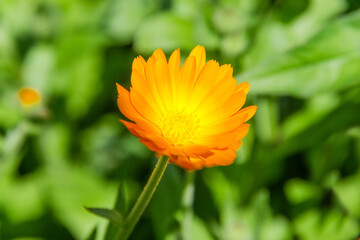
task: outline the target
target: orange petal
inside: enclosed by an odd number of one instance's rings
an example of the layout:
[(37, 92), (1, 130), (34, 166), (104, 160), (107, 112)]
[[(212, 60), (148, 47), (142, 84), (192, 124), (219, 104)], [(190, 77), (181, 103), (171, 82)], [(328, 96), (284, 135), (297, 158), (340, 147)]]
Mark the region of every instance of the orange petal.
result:
[(203, 46), (197, 45), (191, 52), (189, 56), (190, 57), (195, 57), (196, 61), (196, 76), (198, 76), (198, 75), (205, 64), (206, 59), (206, 55), (205, 48)]
[(214, 165), (226, 166), (232, 164), (234, 161), (236, 157), (236, 153), (234, 150), (227, 148), (228, 149), (218, 150), (213, 150), (214, 154), (206, 159), (205, 161), (207, 164)]
[(198, 144), (215, 148), (227, 148), (232, 145), (237, 141), (241, 140), (243, 138), (247, 135), (249, 128), (249, 124), (242, 124), (239, 128), (231, 132), (225, 133), (226, 134), (212, 135), (201, 135), (196, 138), (195, 142)]
[(235, 151), (236, 151), (241, 147), (242, 143), (242, 141), (240, 140), (238, 141), (232, 142), (234, 143), (230, 145), (229, 148), (234, 150)]
[(222, 134), (233, 131), (237, 129), (246, 121), (248, 114), (246, 113), (241, 112), (237, 112), (237, 113), (230, 117), (225, 119), (224, 120), (214, 124), (203, 127), (199, 130), (201, 135), (215, 135)]
[(184, 151), (188, 157), (197, 157), (201, 156), (201, 157), (205, 158), (212, 155), (211, 148), (210, 148), (206, 146), (201, 145), (192, 143), (193, 144), (188, 144), (182, 147)]
[(177, 95), (178, 83), (178, 79), (180, 71), (181, 64), (180, 57), (180, 50), (178, 49), (171, 54), (168, 65), (169, 65), (169, 68), (170, 76), (173, 88), (172, 91), (174, 102), (175, 104), (175, 99), (177, 99)]
[(236, 132), (237, 138), (235, 139), (239, 140), (243, 139), (248, 133), (250, 126), (250, 124), (242, 124), (241, 128), (240, 126), (239, 129), (238, 129), (233, 132)]
[(145, 70), (146, 62), (142, 56), (138, 56), (138, 57), (134, 59), (132, 66), (132, 71), (138, 71), (139, 74), (144, 78), (145, 78)]
[(179, 74), (181, 65), (180, 56), (180, 49), (176, 49), (171, 55), (169, 59), (169, 63), (168, 63), (170, 71), (170, 73), (173, 75), (171, 76), (175, 78), (178, 76), (174, 77), (173, 74), (176, 75), (176, 73)]
[(166, 59), (160, 58), (156, 63), (155, 70), (156, 82), (159, 94), (162, 101), (166, 108), (167, 109), (173, 109), (174, 107), (173, 89), (173, 85), (170, 76), (168, 65), (166, 61)]
[(195, 110), (204, 99), (212, 88), (215, 82), (210, 80), (217, 77), (219, 73), (219, 65), (216, 61), (212, 60), (210, 60), (205, 64), (200, 73), (196, 81), (193, 92), (190, 97), (189, 104), (187, 108), (189, 112), (191, 112)]
[(151, 104), (154, 109), (159, 109), (157, 110), (162, 111), (163, 109), (156, 103), (158, 102), (154, 94), (158, 94), (157, 91), (154, 93), (149, 85), (148, 81), (146, 81), (145, 76), (144, 74), (138, 73), (140, 72), (136, 69), (135, 68), (132, 72), (131, 77), (131, 83), (133, 88), (136, 89), (137, 92), (142, 93), (143, 97)]
[(170, 147), (169, 143), (162, 137), (159, 135), (153, 133), (149, 133), (147, 128), (146, 130), (140, 128), (140, 127), (133, 123), (121, 120), (120, 120), (128, 129), (133, 135), (137, 137), (142, 139), (142, 140), (153, 147), (152, 151), (155, 147), (156, 151), (157, 152), (161, 152)]
[(166, 63), (166, 57), (163, 51), (161, 51), (163, 50), (159, 48), (155, 50), (153, 54), (153, 57), (154, 55), (156, 61), (163, 60), (165, 60)]
[(168, 149), (168, 155), (173, 156), (178, 156), (178, 157), (180, 156), (187, 157), (186, 154), (183, 149), (178, 147), (172, 146), (171, 145)]
[(197, 109), (195, 110), (199, 116), (203, 117), (207, 115), (217, 109), (221, 107), (231, 96), (234, 92), (234, 90), (236, 86), (236, 82), (233, 78), (229, 78), (223, 81), (220, 81), (216, 84), (213, 87), (207, 94), (199, 105)]
[(118, 94), (117, 102), (119, 109), (123, 115), (129, 119), (134, 121), (135, 119), (142, 118), (142, 117), (135, 109), (131, 103), (130, 100), (129, 92), (124, 88), (120, 85), (116, 83)]
[(219, 69), (219, 75), (218, 73), (219, 77), (216, 80), (216, 84), (219, 81), (223, 81), (224, 79), (233, 78), (232, 73), (233, 75), (233, 68), (228, 64), (223, 64), (225, 65), (221, 65)]
[[(146, 139), (140, 138), (139, 141), (144, 144), (147, 148), (154, 152), (158, 152), (163, 150), (161, 149), (159, 149), (155, 143), (151, 141)], [(161, 153), (160, 155), (162, 155)]]
[(170, 159), (170, 162), (179, 166), (189, 171), (197, 170), (202, 169), (204, 165), (203, 164), (201, 159), (197, 158), (191, 158), (191, 161), (189, 158), (185, 157), (179, 157), (176, 159)]
[(140, 119), (135, 119), (135, 122), (138, 127), (144, 131), (152, 134), (161, 135), (161, 131), (160, 130), (157, 126), (150, 122), (142, 118), (138, 118)]
[(162, 136), (153, 134), (149, 134), (145, 136), (145, 139), (152, 142), (156, 145), (158, 149), (157, 152), (161, 153), (162, 152), (170, 147), (170, 143), (165, 140)]
[(154, 100), (153, 99), (153, 104), (157, 106), (157, 108), (159, 108), (161, 112), (165, 112), (165, 107), (163, 103), (159, 93), (158, 88), (156, 81), (155, 69), (156, 63), (156, 58), (153, 54), (153, 56), (149, 58), (146, 64), (145, 71), (146, 78), (147, 84), (152, 95)]
[(196, 61), (194, 57), (188, 57), (180, 71), (180, 73), (178, 81), (177, 102), (178, 109), (181, 110), (186, 106), (188, 102), (192, 92), (196, 77)]
[(225, 119), (231, 116), (241, 109), (241, 108), (245, 103), (246, 99), (246, 95), (242, 91), (234, 94), (221, 106), (216, 109), (209, 114), (204, 114), (204, 119), (201, 121), (206, 125), (212, 123), (217, 123), (217, 122)]
[(240, 83), (236, 88), (236, 92), (242, 91), (246, 94), (249, 92), (250, 88), (250, 86), (248, 82), (246, 81), (247, 82)]
[[(149, 123), (146, 125), (145, 126), (142, 122), (143, 125), (135, 124), (134, 123), (122, 120), (119, 121), (122, 123), (123, 123), (125, 127), (126, 127), (135, 135), (136, 132), (136, 137), (150, 139), (148, 140), (153, 139), (157, 140), (157, 137), (155, 138), (148, 137), (151, 136), (160, 136), (159, 131), (153, 127), (152, 127), (150, 123)], [(166, 144), (162, 144), (162, 141), (163, 140), (159, 140), (159, 141), (161, 144), (158, 145), (168, 145)]]
[(243, 114), (247, 114), (247, 116), (245, 120), (243, 121), (245, 122), (252, 118), (256, 112), (257, 110), (257, 106), (253, 105), (251, 106), (250, 106), (240, 110), (239, 113)]
[(140, 138), (141, 136), (140, 132), (139, 134), (138, 132), (139, 128), (133, 123), (127, 121), (121, 120), (120, 119), (121, 124), (122, 122), (126, 128), (136, 137)]
[[(139, 92), (141, 92), (145, 99), (146, 99), (150, 102), (155, 102), (155, 99), (153, 95), (152, 91), (151, 91), (147, 81), (146, 81), (144, 77), (138, 70), (134, 69), (131, 74), (131, 86)], [(159, 108), (155, 105), (154, 107), (155, 107)]]
[(131, 103), (137, 111), (139, 113), (146, 119), (151, 122), (157, 125), (158, 125), (162, 114), (156, 107), (153, 107), (154, 103), (150, 104), (136, 89), (132, 88), (130, 90), (130, 99)]

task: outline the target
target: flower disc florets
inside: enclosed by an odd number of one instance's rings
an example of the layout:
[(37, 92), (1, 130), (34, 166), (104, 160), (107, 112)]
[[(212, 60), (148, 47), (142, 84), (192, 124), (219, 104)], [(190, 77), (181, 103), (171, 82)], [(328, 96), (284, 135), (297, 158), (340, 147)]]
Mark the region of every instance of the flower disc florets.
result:
[(198, 117), (194, 114), (187, 115), (180, 112), (167, 112), (164, 116), (162, 121), (159, 126), (160, 130), (161, 130), (161, 134), (172, 146), (176, 147), (180, 147), (190, 143), (194, 143), (194, 141), (200, 125)]

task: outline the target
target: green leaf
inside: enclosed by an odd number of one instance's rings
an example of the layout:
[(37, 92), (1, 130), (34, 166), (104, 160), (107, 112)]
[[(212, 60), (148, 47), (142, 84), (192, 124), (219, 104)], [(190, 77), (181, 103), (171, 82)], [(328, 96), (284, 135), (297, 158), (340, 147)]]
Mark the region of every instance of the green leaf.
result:
[(162, 180), (159, 184), (153, 197), (149, 205), (149, 211), (151, 215), (151, 218), (156, 239), (164, 239), (167, 233), (174, 222), (174, 214), (179, 210), (181, 206), (182, 182), (180, 176), (180, 169), (174, 166), (169, 165), (165, 172)]
[(360, 83), (360, 40), (360, 12), (356, 12), (332, 23), (306, 44), (292, 51), (274, 58), (247, 71), (238, 77), (239, 82), (245, 81), (249, 81), (252, 87), (251, 94), (291, 95), (297, 97), (306, 98), (321, 93), (336, 92), (350, 87)]
[[(0, 198), (1, 214), (0, 219), (0, 226), (3, 219), (2, 216), (8, 216), (9, 221), (14, 222), (22, 222), (22, 223), (31, 221), (43, 215), (46, 210), (45, 208), (46, 202), (45, 204), (43, 189), (42, 187), (47, 180), (43, 174), (34, 174), (29, 176), (25, 179), (21, 179), (13, 180), (6, 171), (10, 168), (9, 164), (5, 165), (1, 164), (0, 171), (0, 187), (1, 191)], [(11, 159), (9, 158), (5, 160), (10, 160), (14, 164), (18, 164), (20, 159)], [(24, 199), (26, 199), (26, 204), (24, 204)], [(2, 237), (0, 229), (0, 239)]]
[[(132, 185), (123, 181), (119, 186), (118, 189), (114, 210), (119, 213), (119, 214), (125, 218), (130, 210), (131, 205), (133, 204), (138, 196), (139, 192), (139, 190)], [(107, 228), (106, 232), (105, 237), (106, 240), (113, 240), (118, 230), (118, 225), (111, 222), (110, 223)]]
[(171, 13), (161, 13), (151, 17), (142, 23), (135, 36), (134, 40), (134, 44), (136, 51), (144, 53), (149, 54), (153, 52), (157, 48), (162, 48), (165, 52), (169, 52), (174, 50), (178, 48), (183, 49), (189, 49), (193, 47), (194, 43), (192, 34), (193, 30), (193, 26), (191, 22), (183, 19)]
[(281, 54), (296, 47), (300, 46), (306, 42), (320, 31), (323, 27), (327, 25), (329, 20), (343, 11), (346, 6), (343, 0), (337, 0), (329, 1), (326, 6), (326, 11), (324, 11), (323, 0), (308, 0), (306, 1), (283, 1), (276, 4), (278, 7), (273, 8), (272, 14), (267, 15), (264, 22), (263, 16), (259, 16), (261, 25), (259, 30), (257, 31), (256, 36), (250, 50), (245, 59), (245, 68), (252, 67), (261, 62), (267, 59), (271, 59), (278, 54)]
[(286, 183), (285, 188), (285, 193), (287, 198), (291, 203), (295, 204), (299, 204), (306, 201), (311, 200), (316, 200), (320, 198), (321, 196), (321, 190), (318, 186), (313, 183), (305, 181), (301, 179), (291, 179)]
[(90, 110), (94, 100), (96, 99), (97, 104), (101, 102), (102, 98), (95, 99), (104, 86), (100, 84), (101, 70), (102, 69), (103, 57), (100, 50), (104, 43), (103, 35), (92, 33), (78, 33), (70, 36), (65, 35), (60, 39), (58, 40), (57, 55), (57, 68), (54, 77), (50, 86), (54, 94), (58, 94), (66, 97), (66, 112), (70, 118), (75, 119), (82, 117)]
[(96, 240), (97, 231), (97, 227), (93, 227), (95, 228), (93, 230), (87, 238), (86, 240)]
[(265, 142), (269, 142), (274, 141), (277, 137), (279, 130), (279, 118), (278, 113), (279, 105), (277, 100), (273, 98), (269, 98), (259, 97), (255, 103), (257, 105), (259, 110), (255, 116), (257, 132), (257, 136), (261, 141)]
[(194, 44), (200, 44), (204, 46), (207, 51), (212, 51), (218, 49), (220, 41), (220, 36), (216, 33), (214, 28), (208, 18), (208, 13), (213, 7), (212, 3), (208, 1), (196, 0), (173, 0), (171, 6), (172, 12), (176, 14), (176, 16), (187, 20), (192, 22), (192, 32), (193, 36)]
[(223, 38), (221, 42), (220, 48), (224, 56), (229, 57), (235, 57), (242, 53), (244, 51), (248, 44), (248, 40), (246, 35), (242, 33), (237, 33), (239, 34), (234, 34), (228, 35)]
[(133, 37), (137, 29), (143, 20), (155, 6), (155, 4), (151, 2), (142, 0), (134, 0), (130, 1), (124, 0), (118, 1), (109, 1), (113, 4), (109, 4), (109, 15), (106, 29), (112, 36), (122, 43), (131, 43)]
[[(107, 181), (91, 170), (80, 165), (75, 165), (70, 162), (69, 151), (68, 147), (71, 142), (69, 128), (63, 124), (58, 123), (54, 123), (43, 128), (42, 133), (37, 141), (39, 154), (40, 159), (44, 159), (44, 170), (46, 187), (44, 193), (52, 199), (49, 204), (52, 208), (53, 213), (62, 225), (66, 227), (77, 239), (85, 239), (94, 226), (100, 219), (90, 214), (78, 206), (103, 206), (110, 207), (115, 197), (117, 184)], [(104, 228), (100, 224), (99, 229)]]
[(117, 211), (112, 209), (100, 208), (91, 208), (85, 207), (85, 209), (94, 214), (101, 217), (105, 218), (118, 225), (119, 226), (122, 224), (123, 220), (123, 218), (121, 214)]
[(199, 240), (197, 239), (206, 240), (212, 240), (214, 239), (209, 232), (205, 222), (200, 218), (195, 215), (193, 215), (193, 216), (190, 229), (190, 234), (188, 234), (189, 238), (188, 240)]
[(219, 47), (220, 41), (220, 37), (213, 31), (212, 26), (209, 26), (209, 24), (206, 20), (206, 18), (203, 14), (202, 16), (198, 16), (193, 19), (194, 23), (193, 28), (194, 26), (193, 32), (194, 36), (194, 40), (196, 44), (200, 44), (204, 46), (205, 47), (207, 51), (211, 51), (215, 50)]
[(294, 229), (297, 235), (298, 239), (303, 240), (343, 240), (354, 239), (354, 238), (358, 232), (358, 227), (356, 221), (344, 215), (338, 211), (334, 209), (329, 210), (323, 215), (319, 210), (310, 210), (297, 217), (293, 223), (294, 225)]
[(283, 138), (288, 139), (300, 133), (310, 127), (322, 121), (326, 116), (328, 114), (335, 110), (339, 106), (340, 102), (339, 96), (332, 94), (319, 94), (312, 97), (308, 99), (304, 108), (296, 112), (292, 115), (287, 118), (283, 124)]
[(260, 232), (260, 240), (268, 240), (270, 235), (272, 240), (288, 240), (292, 239), (292, 237), (290, 225), (288, 221), (285, 217), (279, 216), (277, 216), (273, 218), (266, 221), (263, 226)]
[(358, 219), (360, 216), (360, 203), (359, 205), (360, 199), (360, 174), (358, 174), (346, 178), (341, 180), (337, 183), (335, 185), (333, 189), (337, 197), (350, 214), (357, 217)]
[[(292, 153), (298, 151), (315, 146), (322, 142), (331, 136), (335, 132), (348, 129), (352, 127), (360, 124), (360, 119), (357, 114), (353, 114), (360, 109), (360, 104), (347, 103), (341, 105), (333, 111), (325, 116), (323, 120), (309, 127), (305, 130), (292, 138), (285, 141), (279, 146), (280, 154), (283, 155), (283, 154), (287, 155)], [(273, 156), (277, 154), (273, 152)]]
[(115, 209), (120, 212), (123, 216), (126, 216), (129, 209), (129, 200), (130, 202), (129, 196), (129, 192), (124, 183), (123, 183), (119, 185), (118, 191), (117, 198), (115, 206)]
[(244, 28), (245, 18), (244, 14), (242, 14), (241, 10), (238, 9), (233, 6), (227, 6), (225, 7), (219, 7), (215, 8), (213, 15), (213, 24), (217, 31), (223, 34), (231, 34), (236, 33), (240, 31)]
[(331, 137), (319, 144), (315, 147), (308, 151), (307, 158), (307, 165), (311, 173), (311, 179), (316, 182), (321, 181), (323, 186), (327, 188), (331, 188), (338, 178), (339, 169), (346, 168), (346, 164), (347, 160), (351, 155), (351, 149), (353, 140), (346, 131), (341, 131), (337, 133), (333, 133)]
[(204, 177), (204, 181), (207, 185), (212, 194), (215, 202), (220, 211), (228, 208), (233, 207), (238, 199), (240, 190), (235, 187), (225, 176), (222, 171), (215, 168), (213, 169), (207, 169), (203, 172), (202, 176)]
[(54, 71), (56, 59), (56, 54), (55, 50), (52, 46), (44, 44), (38, 44), (30, 49), (25, 58), (24, 63), (22, 66), (24, 82), (23, 84), (26, 86), (30, 86), (36, 88), (42, 94), (44, 98), (47, 96), (47, 92), (50, 88), (49, 84), (52, 83), (48, 80), (53, 78)]

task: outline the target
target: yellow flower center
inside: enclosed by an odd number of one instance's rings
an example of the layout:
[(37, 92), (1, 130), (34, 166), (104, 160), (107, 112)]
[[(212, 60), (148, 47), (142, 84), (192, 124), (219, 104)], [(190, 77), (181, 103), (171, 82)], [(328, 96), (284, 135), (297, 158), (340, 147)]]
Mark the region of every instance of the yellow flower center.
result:
[(172, 145), (177, 146), (181, 146), (193, 142), (198, 130), (199, 126), (199, 119), (194, 115), (187, 115), (182, 113), (176, 112), (169, 112), (165, 114), (165, 115), (159, 127), (162, 133), (162, 136), (169, 141)]

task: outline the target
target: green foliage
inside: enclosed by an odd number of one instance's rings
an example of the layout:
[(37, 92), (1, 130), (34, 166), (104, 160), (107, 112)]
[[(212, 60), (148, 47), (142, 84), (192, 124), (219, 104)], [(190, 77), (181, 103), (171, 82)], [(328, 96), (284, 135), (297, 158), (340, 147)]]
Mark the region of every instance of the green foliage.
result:
[(336, 195), (339, 199), (347, 211), (353, 216), (359, 219), (360, 215), (360, 208), (358, 200), (357, 200), (360, 196), (360, 174), (356, 174), (358, 175), (353, 175), (344, 179), (340, 180), (334, 187), (334, 190)]
[(335, 210), (328, 211), (325, 213), (321, 213), (316, 210), (309, 210), (298, 217), (294, 223), (295, 230), (301, 238), (306, 240), (315, 239), (324, 240), (333, 239), (333, 240), (337, 239), (341, 240), (342, 239), (353, 239), (354, 235), (353, 233), (358, 231), (358, 224), (352, 219), (343, 215)]
[(360, 36), (360, 13), (356, 12), (331, 23), (327, 26), (311, 40), (295, 49), (268, 61), (244, 73), (239, 79), (241, 81), (247, 80), (252, 82), (253, 89), (252, 94), (261, 94), (288, 95), (305, 98), (310, 97), (316, 94), (337, 92), (359, 84), (359, 74), (360, 54), (358, 51), (360, 44), (357, 40)]
[(107, 219), (118, 226), (121, 226), (123, 219), (122, 215), (117, 211), (113, 209), (99, 208), (91, 208), (85, 207), (85, 209), (92, 213), (96, 215)]
[[(258, 109), (235, 163), (229, 166), (201, 170), (190, 180), (183, 170), (170, 164), (152, 200), (130, 239), (239, 240), (259, 239), (290, 240), (342, 240), (355, 239), (360, 231), (360, 16), (358, 1), (353, 0), (309, 0), (303, 1), (239, 0), (174, 0), (170, 1), (154, 0), (53, 0), (1, 0), (0, 5), (0, 239), (112, 239), (118, 225), (85, 211), (84, 206), (95, 207), (90, 210), (106, 218), (117, 219), (121, 216), (126, 216), (145, 183), (156, 160), (153, 154), (148, 150), (117, 121), (122, 117), (116, 106), (116, 82), (128, 87), (130, 83), (131, 65), (134, 57), (141, 54), (146, 58), (157, 48), (162, 48), (168, 55), (179, 47), (184, 58), (196, 44), (205, 45), (208, 59), (215, 59), (222, 63), (232, 63), (237, 82), (249, 81), (251, 88), (246, 105), (256, 104)], [(36, 88), (42, 96), (41, 104), (27, 108), (21, 106), (16, 91), (25, 86)]]

